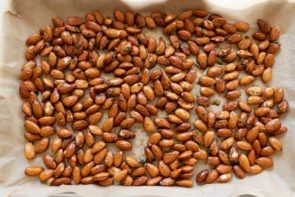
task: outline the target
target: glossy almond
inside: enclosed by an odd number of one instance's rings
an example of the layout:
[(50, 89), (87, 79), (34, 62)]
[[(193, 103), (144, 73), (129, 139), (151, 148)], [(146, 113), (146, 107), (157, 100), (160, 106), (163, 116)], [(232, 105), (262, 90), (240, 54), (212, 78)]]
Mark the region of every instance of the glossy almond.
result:
[(43, 167), (36, 165), (31, 165), (33, 166), (26, 167), (25, 172), (26, 175), (29, 176), (37, 176), (43, 171)]
[(35, 148), (33, 144), (28, 142), (29, 143), (26, 143), (24, 151), (24, 156), (25, 154), (26, 159), (31, 160), (35, 157)]
[(130, 151), (132, 148), (132, 144), (130, 142), (123, 140), (118, 140), (115, 144), (120, 150), (125, 151)]
[(127, 176), (128, 171), (126, 169), (124, 170), (123, 170), (119, 172), (114, 175), (114, 181), (120, 182), (121, 181)]
[(266, 131), (272, 133), (279, 129), (281, 125), (281, 121), (278, 119), (273, 119), (266, 123), (265, 127)]
[(34, 144), (35, 148), (35, 152), (37, 153), (41, 153), (45, 151), (47, 148), (49, 144), (49, 140), (48, 138), (44, 138), (38, 141)]
[(269, 136), (268, 141), (273, 148), (277, 151), (281, 151), (282, 149), (282, 145), (280, 141), (275, 137), (270, 137)]
[(33, 134), (40, 134), (41, 131), (39, 126), (35, 123), (29, 120), (27, 120), (24, 122), (24, 126), (27, 131)]
[(250, 169), (250, 164), (248, 159), (247, 156), (246, 156), (243, 154), (242, 153), (239, 157), (239, 164), (241, 168), (247, 172), (250, 172), (251, 168)]
[(261, 158), (257, 158), (255, 161), (255, 163), (256, 163), (263, 168), (263, 169), (272, 167), (273, 165), (273, 160), (269, 157), (260, 157)]
[(114, 122), (114, 118), (110, 118), (108, 119), (103, 123), (102, 130), (105, 132), (110, 132), (112, 130)]
[(154, 123), (149, 117), (145, 117), (143, 125), (144, 125), (144, 130), (150, 133), (155, 131), (155, 127)]

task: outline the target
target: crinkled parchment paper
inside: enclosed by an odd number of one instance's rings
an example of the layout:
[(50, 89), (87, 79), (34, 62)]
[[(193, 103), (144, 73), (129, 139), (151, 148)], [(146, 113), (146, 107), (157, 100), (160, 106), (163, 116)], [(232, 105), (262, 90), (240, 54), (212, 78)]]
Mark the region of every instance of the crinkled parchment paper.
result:
[[(179, 196), (236, 196), (243, 195), (266, 196), (294, 196), (295, 185), (295, 106), (295, 4), (290, 1), (272, 0), (221, 0), (217, 1), (177, 0), (147, 0), (143, 1), (137, 0), (120, 1), (114, 0), (14, 0), (8, 1), (2, 0), (0, 35), (0, 196), (98, 196), (123, 197), (127, 196), (150, 197)], [(284, 88), (286, 97), (289, 101), (290, 111), (283, 118), (283, 123), (288, 126), (289, 130), (281, 139), (284, 148), (283, 153), (274, 156), (274, 167), (256, 176), (247, 176), (244, 180), (234, 179), (229, 184), (213, 184), (201, 186), (196, 185), (192, 188), (170, 187), (128, 187), (116, 186), (104, 187), (89, 185), (50, 187), (45, 184), (40, 184), (36, 178), (26, 177), (23, 172), (24, 168), (30, 163), (24, 159), (23, 152), (24, 145), (23, 128), (23, 117), (21, 111), (21, 101), (18, 95), (18, 78), (21, 67), (24, 62), (25, 39), (31, 34), (38, 31), (42, 25), (51, 24), (51, 18), (57, 15), (64, 19), (68, 16), (73, 15), (83, 16), (87, 11), (99, 9), (110, 16), (114, 8), (119, 8), (124, 10), (131, 9), (144, 13), (152, 10), (173, 11), (178, 12), (186, 8), (203, 8), (220, 14), (233, 21), (242, 20), (250, 23), (253, 28), (257, 18), (263, 18), (268, 20), (274, 25), (280, 25), (282, 32), (280, 40), (282, 49), (276, 60), (273, 72), (273, 79), (270, 85)], [(203, 167), (197, 164), (197, 172)], [(2, 6), (7, 2), (7, 7)]]

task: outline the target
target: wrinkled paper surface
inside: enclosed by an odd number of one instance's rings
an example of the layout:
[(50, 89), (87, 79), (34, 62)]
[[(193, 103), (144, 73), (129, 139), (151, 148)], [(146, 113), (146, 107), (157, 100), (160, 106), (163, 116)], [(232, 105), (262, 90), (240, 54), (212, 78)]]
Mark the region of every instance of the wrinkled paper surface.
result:
[[(295, 65), (294, 61), (295, 53), (295, 4), (290, 1), (276, 0), (269, 1), (265, 0), (226, 0), (218, 1), (166, 0), (147, 0), (143, 1), (135, 0), (121, 1), (111, 0), (12, 0), (6, 2), (8, 7), (2, 7), (0, 29), (0, 196), (90, 196), (119, 197), (127, 196), (138, 197), (190, 196), (228, 196), (233, 197), (242, 195), (257, 196), (294, 196), (295, 186), (295, 110)], [(267, 19), (273, 25), (279, 25), (283, 31), (280, 40), (282, 48), (273, 67), (273, 78), (270, 85), (284, 88), (286, 97), (290, 105), (290, 111), (284, 116), (282, 120), (289, 130), (284, 136), (280, 137), (284, 148), (283, 153), (274, 155), (274, 167), (255, 176), (248, 176), (242, 180), (235, 178), (228, 184), (213, 184), (201, 186), (196, 185), (192, 188), (170, 187), (150, 187), (146, 186), (138, 187), (128, 187), (118, 186), (102, 187), (94, 185), (87, 185), (51, 187), (41, 183), (35, 178), (26, 177), (23, 172), (25, 167), (32, 163), (40, 163), (40, 158), (31, 162), (26, 161), (23, 155), (23, 150), (25, 142), (23, 135), (23, 116), (21, 110), (21, 100), (18, 95), (19, 75), (21, 67), (24, 61), (25, 40), (31, 34), (38, 31), (42, 25), (51, 24), (51, 18), (58, 15), (64, 19), (71, 15), (83, 16), (88, 11), (99, 9), (106, 15), (110, 15), (115, 7), (124, 10), (133, 9), (139, 12), (146, 13), (156, 10), (179, 12), (186, 8), (203, 8), (220, 14), (232, 22), (240, 20), (249, 22), (252, 27), (256, 27), (255, 23), (257, 18)], [(196, 172), (204, 167), (198, 163)], [(142, 143), (136, 142), (135, 146), (142, 146)]]

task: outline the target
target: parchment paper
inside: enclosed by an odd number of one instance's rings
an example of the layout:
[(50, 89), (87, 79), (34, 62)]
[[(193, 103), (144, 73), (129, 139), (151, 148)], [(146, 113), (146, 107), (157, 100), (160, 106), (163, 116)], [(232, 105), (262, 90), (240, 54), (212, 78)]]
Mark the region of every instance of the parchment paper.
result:
[[(6, 2), (8, 7), (2, 7), (1, 12), (2, 20), (0, 24), (0, 124), (0, 196), (100, 196), (121, 197), (126, 196), (143, 197), (186, 196), (237, 196), (241, 195), (268, 196), (294, 196), (295, 186), (295, 110), (295, 65), (294, 61), (295, 55), (295, 4), (290, 1), (275, 0), (271, 1), (261, 0), (224, 0), (220, 1), (166, 0), (147, 0), (143, 1), (135, 0), (123, 1), (109, 0), (12, 0)], [(269, 20), (272, 25), (280, 25), (282, 32), (280, 40), (282, 48), (274, 66), (272, 86), (284, 88), (286, 97), (289, 101), (290, 110), (283, 119), (283, 123), (288, 126), (289, 130), (281, 139), (284, 149), (282, 154), (275, 154), (273, 168), (255, 176), (247, 176), (244, 180), (234, 179), (228, 184), (213, 184), (201, 186), (196, 185), (192, 188), (170, 187), (150, 187), (146, 186), (138, 187), (130, 187), (116, 186), (104, 187), (89, 185), (50, 187), (45, 184), (40, 184), (36, 178), (26, 177), (23, 172), (24, 168), (30, 163), (24, 159), (23, 152), (24, 145), (23, 128), (23, 117), (21, 113), (21, 101), (18, 95), (18, 80), (19, 72), (24, 61), (25, 40), (31, 34), (38, 31), (42, 25), (51, 24), (52, 16), (59, 16), (65, 19), (71, 15), (83, 16), (87, 11), (99, 9), (106, 15), (110, 15), (115, 7), (124, 10), (133, 9), (142, 13), (158, 10), (179, 12), (185, 8), (203, 8), (220, 14), (233, 21), (242, 20), (250, 23), (253, 28), (257, 18), (263, 18)], [(197, 171), (202, 168), (197, 163)]]

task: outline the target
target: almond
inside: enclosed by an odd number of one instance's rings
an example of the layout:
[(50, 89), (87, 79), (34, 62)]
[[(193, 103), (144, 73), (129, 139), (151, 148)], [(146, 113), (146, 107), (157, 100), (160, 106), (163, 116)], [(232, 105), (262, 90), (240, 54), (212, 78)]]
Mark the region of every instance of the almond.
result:
[(37, 165), (33, 165), (31, 166), (30, 166), (25, 169), (25, 174), (28, 176), (37, 176), (43, 171), (43, 167)]
[(26, 159), (31, 160), (35, 157), (35, 148), (32, 143), (28, 143), (30, 142), (26, 143), (25, 147), (24, 152)]
[(41, 132), (41, 130), (39, 126), (35, 123), (29, 120), (26, 120), (24, 124), (25, 129), (29, 132), (33, 134), (40, 134)]

